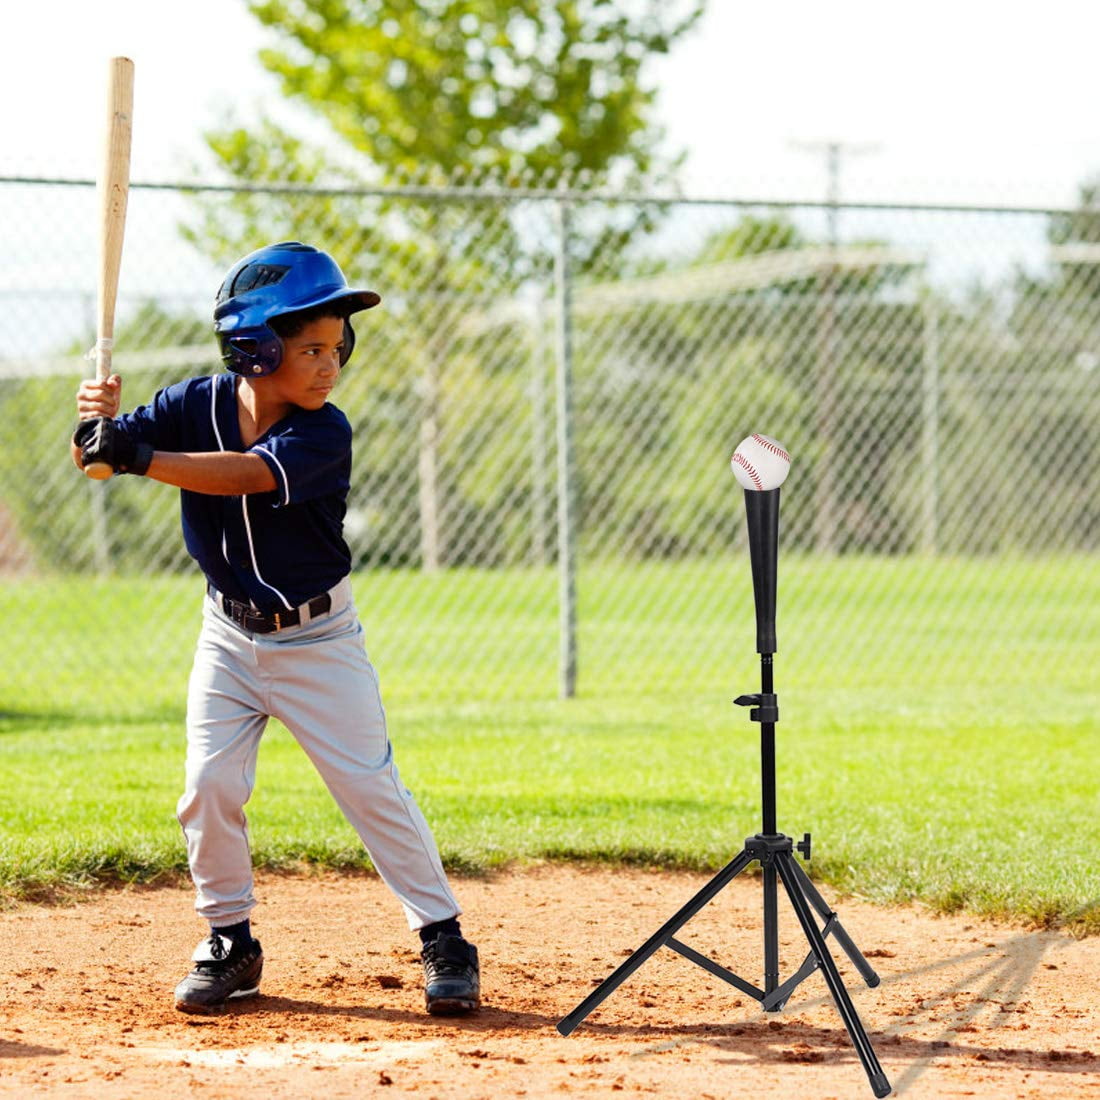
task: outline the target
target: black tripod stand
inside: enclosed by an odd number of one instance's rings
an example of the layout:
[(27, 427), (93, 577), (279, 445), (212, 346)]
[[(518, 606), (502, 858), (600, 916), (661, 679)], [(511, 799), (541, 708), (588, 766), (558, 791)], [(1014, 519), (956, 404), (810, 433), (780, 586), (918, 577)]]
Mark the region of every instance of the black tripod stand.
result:
[[(775, 725), (779, 715), (773, 683), (773, 657), (776, 650), (775, 622), (779, 489), (745, 492), (757, 625), (757, 650), (761, 658), (761, 692), (736, 698), (735, 704), (750, 707), (749, 719), (760, 723), (763, 807), (762, 832), (747, 839), (740, 853), (557, 1025), (560, 1033), (566, 1037), (612, 992), (664, 945), (760, 1002), (765, 1011), (780, 1011), (796, 987), (819, 967), (865, 1070), (875, 1097), (885, 1097), (892, 1091), (847, 992), (824, 939), (834, 937), (870, 988), (878, 985), (880, 980), (793, 856), (796, 848), (808, 861), (812, 842), (808, 832), (798, 844), (776, 830), (775, 761)], [(762, 867), (764, 923), (764, 986), (763, 990), (674, 938), (676, 932), (754, 861)], [(779, 981), (777, 878), (781, 880), (811, 949), (799, 969), (783, 982)], [(810, 908), (824, 920), (824, 928), (819, 927)]]

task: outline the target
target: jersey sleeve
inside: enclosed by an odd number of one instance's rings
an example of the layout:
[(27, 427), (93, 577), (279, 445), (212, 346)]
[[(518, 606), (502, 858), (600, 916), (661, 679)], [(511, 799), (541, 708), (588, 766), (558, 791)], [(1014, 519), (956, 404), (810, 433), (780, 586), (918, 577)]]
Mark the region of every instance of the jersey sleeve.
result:
[(295, 417), (281, 429), (252, 446), (249, 451), (258, 455), (267, 463), (276, 480), (274, 506), (284, 506), (334, 494), (346, 494), (350, 486), (351, 452), (351, 428), (345, 417), (333, 409), (333, 415)]
[(136, 441), (150, 444), (155, 450), (168, 451), (178, 451), (184, 449), (184, 421), (182, 409), (189, 383), (183, 382), (159, 390), (149, 404), (140, 406), (128, 413), (118, 417), (117, 421), (128, 437)]

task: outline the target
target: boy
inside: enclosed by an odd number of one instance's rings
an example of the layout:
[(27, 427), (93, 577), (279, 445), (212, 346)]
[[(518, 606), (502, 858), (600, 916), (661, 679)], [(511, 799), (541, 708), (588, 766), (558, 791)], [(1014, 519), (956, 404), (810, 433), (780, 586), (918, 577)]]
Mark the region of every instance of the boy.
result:
[(192, 969), (175, 990), (176, 1008), (191, 1014), (223, 1012), (229, 1000), (258, 994), (263, 961), (260, 943), (251, 935), (249, 913), (256, 903), (244, 806), (252, 792), (259, 741), (270, 716), (283, 722), (307, 753), (421, 938), (427, 1010), (439, 1014), (468, 1012), (480, 1004), (477, 949), (462, 937), (458, 913), (431, 831), (394, 765), (375, 673), (366, 653), (349, 582), (351, 555), (341, 533), (351, 472), (351, 427), (328, 398), (355, 344), (349, 316), (379, 304), (376, 292), (350, 289), (338, 265), (325, 253), (298, 242), (281, 242), (255, 251), (232, 266), (216, 296), (214, 326), (228, 374), (183, 381), (158, 392), (151, 403), (120, 417), (121, 379), (82, 382), (71, 454), (79, 467), (94, 461), (179, 488), (185, 545), (206, 576), (208, 594), (188, 692), (186, 783), (178, 808), (196, 893), (196, 910), (210, 924), (210, 934), (195, 950)]

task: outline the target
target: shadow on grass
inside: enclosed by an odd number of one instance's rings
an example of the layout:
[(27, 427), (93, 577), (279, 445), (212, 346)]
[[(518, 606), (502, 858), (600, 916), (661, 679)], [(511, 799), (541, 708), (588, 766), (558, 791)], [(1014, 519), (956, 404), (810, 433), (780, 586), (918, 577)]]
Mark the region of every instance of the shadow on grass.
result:
[(79, 711), (42, 709), (0, 709), (0, 735), (39, 731), (58, 731), (76, 728), (118, 727), (134, 727), (157, 724), (182, 724), (184, 720), (183, 710), (164, 707), (154, 709), (135, 711), (105, 712), (101, 710)]
[(190, 881), (185, 861), (181, 858), (176, 866), (122, 864), (87, 872), (69, 871), (48, 877), (31, 877), (0, 882), (0, 910), (14, 908), (21, 905), (38, 905), (50, 907), (63, 907), (97, 900), (103, 890), (156, 890), (183, 886)]

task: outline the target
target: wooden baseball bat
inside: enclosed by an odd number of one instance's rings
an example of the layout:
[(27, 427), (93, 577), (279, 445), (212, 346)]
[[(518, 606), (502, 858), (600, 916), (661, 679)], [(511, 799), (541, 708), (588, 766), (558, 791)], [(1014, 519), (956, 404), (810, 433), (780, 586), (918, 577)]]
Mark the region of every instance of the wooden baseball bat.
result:
[[(133, 62), (125, 57), (111, 58), (109, 66), (106, 127), (104, 136), (103, 155), (97, 186), (99, 205), (99, 266), (97, 290), (97, 335), (95, 349), (96, 377), (101, 382), (111, 375), (115, 311), (128, 199), (131, 144), (134, 68)], [(108, 463), (92, 462), (83, 467), (87, 476), (99, 480), (111, 477), (114, 470)]]

